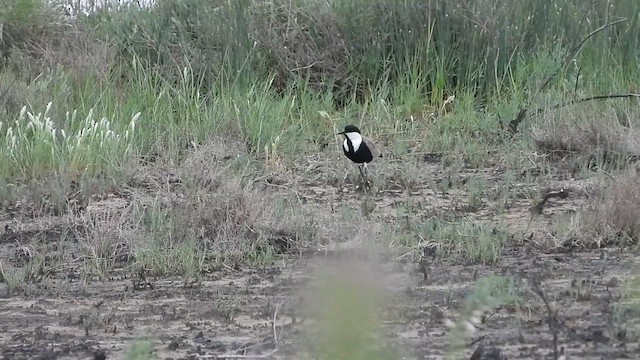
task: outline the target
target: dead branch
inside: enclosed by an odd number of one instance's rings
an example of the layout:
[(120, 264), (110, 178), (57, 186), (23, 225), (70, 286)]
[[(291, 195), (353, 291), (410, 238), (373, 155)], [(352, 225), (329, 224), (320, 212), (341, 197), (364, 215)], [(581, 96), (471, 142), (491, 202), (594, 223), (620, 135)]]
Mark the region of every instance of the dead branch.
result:
[(536, 279), (532, 279), (532, 286), (534, 291), (542, 300), (547, 310), (548, 315), (547, 320), (548, 325), (553, 337), (553, 343), (554, 359), (559, 360), (561, 355), (564, 353), (564, 348), (560, 349), (558, 345), (558, 335), (560, 328), (565, 324), (559, 319), (558, 314), (559, 310), (557, 309), (554, 310), (551, 306), (545, 293), (541, 286), (539, 279), (535, 278)]
[(8, 93), (14, 83), (16, 82), (17, 78), (14, 78), (4, 91), (0, 96), (0, 100), (2, 100)]
[[(480, 342), (486, 338), (487, 336), (487, 334), (485, 334), (478, 337), (478, 338), (471, 341), (467, 344), (466, 343), (466, 347), (470, 347)], [(482, 344), (479, 344), (479, 346), (482, 346)]]
[(542, 199), (535, 204), (531, 209), (533, 213), (538, 215), (542, 214), (544, 206), (549, 199), (554, 198), (566, 199), (569, 194), (569, 190), (563, 188), (558, 191), (548, 191), (543, 195)]
[(636, 98), (640, 99), (640, 94), (630, 93), (626, 94), (615, 94), (599, 95), (576, 99), (557, 104), (549, 107), (544, 107), (537, 109), (533, 114), (538, 115), (545, 111), (552, 110), (556, 110), (560, 108), (569, 106), (585, 102), (596, 100), (603, 100), (621, 98)]
[(620, 18), (613, 21), (609, 22), (594, 30), (585, 37), (572, 48), (568, 53), (563, 62), (558, 66), (556, 70), (547, 77), (525, 106), (520, 109), (517, 116), (509, 123), (509, 127), (512, 133), (518, 133), (518, 127), (525, 117), (531, 105), (537, 98), (549, 85), (552, 79), (556, 76), (571, 63), (582, 49), (585, 43), (593, 36), (607, 28), (621, 22), (627, 21), (627, 18)]
[(195, 355), (197, 359), (266, 359), (271, 357), (277, 350), (275, 349), (263, 355), (256, 355), (232, 354), (210, 355), (201, 355), (197, 354)]
[(279, 302), (276, 306), (273, 317), (272, 323), (272, 327), (274, 344), (276, 344), (277, 346), (278, 340), (277, 331), (277, 327), (276, 323), (278, 312), (280, 306)]
[(479, 344), (475, 351), (472, 354), (469, 360), (505, 360), (508, 358), (502, 354), (500, 349), (496, 347), (485, 348), (483, 344)]

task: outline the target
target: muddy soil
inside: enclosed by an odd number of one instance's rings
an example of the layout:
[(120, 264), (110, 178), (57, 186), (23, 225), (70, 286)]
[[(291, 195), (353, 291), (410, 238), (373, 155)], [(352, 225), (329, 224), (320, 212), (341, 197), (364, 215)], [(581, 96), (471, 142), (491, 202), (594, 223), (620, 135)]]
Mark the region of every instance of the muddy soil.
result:
[[(554, 359), (554, 348), (574, 359), (609, 359), (640, 358), (640, 347), (634, 330), (618, 326), (614, 304), (618, 303), (624, 281), (639, 266), (634, 255), (618, 249), (585, 250), (563, 246), (548, 248), (553, 218), (574, 212), (583, 205), (588, 196), (585, 182), (568, 176), (558, 176), (547, 179), (546, 184), (553, 187), (575, 189), (568, 198), (550, 200), (542, 214), (531, 220), (531, 200), (524, 198), (514, 200), (503, 216), (497, 204), (501, 198), (488, 196), (482, 207), (471, 210), (465, 208), (466, 194), (460, 188), (439, 192), (434, 184), (450, 180), (443, 165), (430, 162), (409, 188), (390, 177), (373, 198), (375, 208), (359, 226), (367, 227), (386, 226), (397, 221), (396, 205), (409, 200), (423, 204), (423, 212), (462, 213), (479, 221), (496, 221), (508, 227), (513, 239), (496, 266), (461, 263), (452, 259), (424, 260), (421, 267), (417, 261), (397, 256), (372, 255), (364, 238), (329, 244), (303, 254), (285, 256), (273, 266), (261, 268), (222, 268), (204, 276), (200, 283), (187, 283), (181, 278), (130, 278), (116, 272), (106, 281), (85, 281), (79, 276), (78, 261), (59, 264), (57, 273), (42, 275), (45, 280), (31, 284), (22, 294), (8, 294), (0, 287), (0, 356), (5, 359), (124, 359), (133, 341), (146, 338), (152, 342), (155, 356), (160, 359), (304, 359), (304, 343), (312, 320), (307, 319), (304, 305), (306, 292), (318, 269), (340, 262), (359, 262), (374, 269), (391, 301), (380, 310), (383, 321), (382, 331), (389, 346), (407, 359), (442, 359), (449, 348), (447, 321), (458, 319), (476, 279), (489, 274), (508, 274), (518, 279), (523, 302), (515, 306), (503, 306), (485, 310), (474, 330), (467, 334), (464, 351), (459, 358), (469, 359), (480, 345), (491, 355), (475, 358), (498, 359), (497, 350), (508, 359)], [(63, 232), (64, 219), (35, 219), (14, 231), (12, 219), (4, 215), (0, 237), (0, 260), (20, 265), (20, 256), (26, 256), (23, 244), (35, 237), (48, 244), (67, 243), (71, 253), (75, 245), (72, 233)], [(300, 181), (295, 189), (303, 206), (316, 207), (329, 222), (342, 219), (337, 211), (326, 210), (338, 204), (359, 210), (364, 195), (348, 183), (341, 190), (325, 181)], [(461, 172), (458, 178), (483, 178), (488, 184), (486, 194), (498, 188), (504, 173), (499, 169)], [(538, 282), (555, 316), (551, 315), (532, 284)]]

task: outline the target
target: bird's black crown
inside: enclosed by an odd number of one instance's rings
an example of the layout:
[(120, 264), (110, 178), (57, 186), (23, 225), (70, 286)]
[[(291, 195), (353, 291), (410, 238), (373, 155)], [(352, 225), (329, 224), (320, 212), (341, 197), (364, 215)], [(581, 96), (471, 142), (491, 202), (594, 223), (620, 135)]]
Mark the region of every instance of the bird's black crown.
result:
[(360, 133), (360, 130), (354, 125), (346, 125), (344, 129), (343, 133), (351, 133), (355, 132), (356, 133)]

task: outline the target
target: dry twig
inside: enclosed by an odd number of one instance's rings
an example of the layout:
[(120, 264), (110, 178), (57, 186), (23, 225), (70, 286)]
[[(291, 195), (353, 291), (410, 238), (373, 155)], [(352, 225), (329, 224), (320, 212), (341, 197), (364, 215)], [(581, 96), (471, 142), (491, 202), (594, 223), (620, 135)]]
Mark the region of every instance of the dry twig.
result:
[(532, 286), (534, 291), (542, 300), (547, 310), (548, 315), (547, 320), (548, 325), (553, 337), (553, 343), (554, 359), (559, 360), (561, 355), (564, 353), (564, 348), (559, 348), (558, 344), (559, 342), (558, 335), (560, 328), (564, 326), (564, 323), (559, 319), (558, 314), (559, 310), (557, 309), (554, 310), (551, 306), (545, 293), (541, 286), (539, 279), (532, 279)]
[(563, 188), (558, 191), (547, 191), (543, 196), (543, 198), (534, 205), (531, 210), (533, 213), (538, 215), (542, 213), (544, 206), (549, 199), (554, 198), (566, 199), (569, 194), (569, 190)]
[(274, 342), (277, 346), (278, 340), (277, 331), (277, 327), (276, 323), (278, 311), (280, 306), (280, 304), (278, 303), (275, 308), (272, 322), (273, 336)]

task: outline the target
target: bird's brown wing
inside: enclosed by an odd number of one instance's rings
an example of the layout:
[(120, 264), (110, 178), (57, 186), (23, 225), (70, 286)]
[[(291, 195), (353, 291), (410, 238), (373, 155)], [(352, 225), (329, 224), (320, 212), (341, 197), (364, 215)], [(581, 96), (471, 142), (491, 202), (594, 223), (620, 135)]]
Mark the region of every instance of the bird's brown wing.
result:
[(382, 154), (380, 148), (374, 141), (369, 138), (365, 136), (362, 136), (363, 140), (363, 141), (370, 150), (371, 153), (373, 158), (382, 157)]

